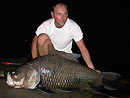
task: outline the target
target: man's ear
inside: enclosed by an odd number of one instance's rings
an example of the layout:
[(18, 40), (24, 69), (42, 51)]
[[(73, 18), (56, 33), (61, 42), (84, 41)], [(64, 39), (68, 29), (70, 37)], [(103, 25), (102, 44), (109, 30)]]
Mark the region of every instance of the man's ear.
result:
[(52, 10), (51, 13), (51, 15), (54, 19), (54, 14)]

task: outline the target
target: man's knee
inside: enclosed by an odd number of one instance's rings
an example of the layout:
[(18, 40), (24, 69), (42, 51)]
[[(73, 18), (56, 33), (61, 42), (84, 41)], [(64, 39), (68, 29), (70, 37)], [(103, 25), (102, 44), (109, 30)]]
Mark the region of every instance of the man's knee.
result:
[(44, 33), (43, 33), (39, 35), (38, 38), (38, 44), (43, 44), (49, 41), (50, 43), (50, 39), (48, 35)]

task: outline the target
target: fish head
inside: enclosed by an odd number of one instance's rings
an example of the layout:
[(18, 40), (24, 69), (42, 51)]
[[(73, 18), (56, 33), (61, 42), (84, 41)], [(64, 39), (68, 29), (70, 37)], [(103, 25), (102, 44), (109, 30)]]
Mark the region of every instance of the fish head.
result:
[(18, 70), (10, 72), (8, 72), (7, 77), (7, 81), (6, 81), (9, 86), (16, 88), (25, 88), (34, 89), (40, 81), (40, 75), (33, 67), (29, 66), (25, 67), (26, 66), (23, 67), (18, 69)]

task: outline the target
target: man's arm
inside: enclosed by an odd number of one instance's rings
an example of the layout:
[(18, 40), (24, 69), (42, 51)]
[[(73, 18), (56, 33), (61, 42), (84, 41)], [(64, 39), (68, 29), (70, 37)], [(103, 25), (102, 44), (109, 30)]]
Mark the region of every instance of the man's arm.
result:
[(95, 70), (92, 62), (90, 56), (89, 52), (84, 43), (83, 39), (79, 40), (81, 41), (76, 42), (76, 43), (79, 48), (81, 53), (84, 60), (88, 66), (90, 68)]

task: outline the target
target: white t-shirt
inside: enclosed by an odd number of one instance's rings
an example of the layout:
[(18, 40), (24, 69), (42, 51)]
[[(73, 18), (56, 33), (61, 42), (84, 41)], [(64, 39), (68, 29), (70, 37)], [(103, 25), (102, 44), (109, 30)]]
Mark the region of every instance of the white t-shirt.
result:
[(72, 53), (72, 46), (73, 38), (75, 42), (79, 41), (83, 38), (83, 34), (78, 24), (76, 23), (72, 20), (68, 18), (65, 24), (62, 28), (57, 28), (54, 23), (54, 18), (50, 18), (52, 19), (49, 19), (45, 21), (37, 28), (36, 32), (37, 36), (42, 33), (46, 33), (50, 38), (52, 43), (53, 44), (55, 49), (61, 51), (63, 51), (67, 53)]

